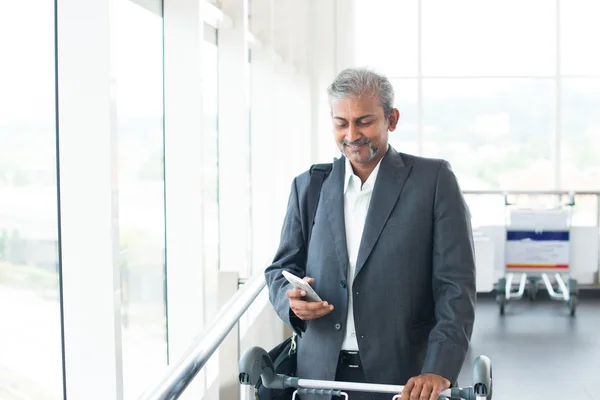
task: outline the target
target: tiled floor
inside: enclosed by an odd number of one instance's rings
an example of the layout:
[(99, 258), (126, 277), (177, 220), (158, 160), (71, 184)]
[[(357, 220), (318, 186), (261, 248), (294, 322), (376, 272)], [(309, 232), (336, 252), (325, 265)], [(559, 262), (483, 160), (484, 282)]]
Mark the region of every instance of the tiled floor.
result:
[(538, 400), (558, 399), (581, 400), (600, 400), (600, 386), (597, 382), (600, 378), (600, 299), (580, 299), (576, 317), (570, 317), (565, 303), (542, 299), (532, 302), (525, 300), (509, 303), (504, 316), (499, 315), (499, 308), (493, 299), (478, 299), (477, 316), (469, 354), (459, 380), (459, 386), (472, 386), (471, 375), (472, 362), (480, 354), (487, 355), (492, 360), (494, 384), (493, 398), (497, 400)]

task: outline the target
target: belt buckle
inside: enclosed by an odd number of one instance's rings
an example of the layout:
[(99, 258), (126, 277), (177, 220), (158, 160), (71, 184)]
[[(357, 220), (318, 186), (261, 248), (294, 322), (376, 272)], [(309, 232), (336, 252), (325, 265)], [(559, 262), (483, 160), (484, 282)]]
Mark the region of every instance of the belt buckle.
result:
[(351, 368), (359, 368), (360, 366), (361, 365), (355, 364), (351, 364), (349, 355), (358, 356), (358, 351), (343, 351), (342, 354), (342, 359), (344, 364)]

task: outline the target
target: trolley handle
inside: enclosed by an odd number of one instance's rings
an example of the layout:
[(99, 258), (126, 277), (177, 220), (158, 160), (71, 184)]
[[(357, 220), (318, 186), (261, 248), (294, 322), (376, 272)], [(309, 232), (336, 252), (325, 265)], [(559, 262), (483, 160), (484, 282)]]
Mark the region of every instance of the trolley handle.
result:
[[(568, 193), (568, 201), (563, 205), (566, 206), (572, 207), (576, 205), (575, 197), (575, 192), (572, 191)], [(517, 202), (510, 202), (509, 199), (509, 194), (510, 193), (506, 192), (502, 195), (504, 195), (504, 200), (505, 206), (515, 206)]]
[(309, 394), (327, 396), (336, 396), (341, 397), (342, 395), (341, 390), (329, 389), (306, 388), (305, 388), (298, 388), (297, 391), (300, 394)]

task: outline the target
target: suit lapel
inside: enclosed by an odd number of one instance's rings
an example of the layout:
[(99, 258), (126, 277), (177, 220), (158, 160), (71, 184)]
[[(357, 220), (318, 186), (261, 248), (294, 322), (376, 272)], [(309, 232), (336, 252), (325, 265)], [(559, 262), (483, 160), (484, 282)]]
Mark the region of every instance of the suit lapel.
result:
[(331, 230), (336, 252), (342, 272), (344, 277), (347, 277), (348, 261), (348, 256), (346, 242), (346, 237), (344, 213), (344, 196), (343, 191), (344, 187), (345, 167), (345, 159), (342, 157), (334, 161), (332, 170), (328, 179), (324, 180), (323, 189), (321, 194), (323, 201), (323, 209)]
[(408, 178), (411, 168), (410, 166), (405, 166), (401, 156), (390, 146), (389, 151), (383, 159), (377, 176), (365, 223), (358, 254), (355, 273), (355, 277), (357, 276), (364, 265), (380, 235), (386, 222), (390, 215), (392, 210), (397, 202), (406, 180)]

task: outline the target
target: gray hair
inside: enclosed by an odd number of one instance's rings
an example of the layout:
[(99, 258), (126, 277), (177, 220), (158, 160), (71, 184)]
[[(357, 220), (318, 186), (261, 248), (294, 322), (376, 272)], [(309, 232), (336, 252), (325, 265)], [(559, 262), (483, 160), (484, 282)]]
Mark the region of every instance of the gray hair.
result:
[(330, 105), (332, 100), (346, 98), (350, 97), (355, 98), (361, 98), (377, 96), (383, 109), (385, 118), (388, 119), (392, 111), (394, 102), (394, 89), (388, 78), (365, 68), (348, 68), (339, 73), (331, 85), (327, 89)]

